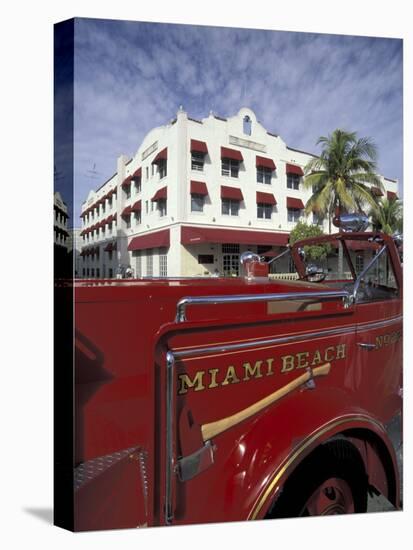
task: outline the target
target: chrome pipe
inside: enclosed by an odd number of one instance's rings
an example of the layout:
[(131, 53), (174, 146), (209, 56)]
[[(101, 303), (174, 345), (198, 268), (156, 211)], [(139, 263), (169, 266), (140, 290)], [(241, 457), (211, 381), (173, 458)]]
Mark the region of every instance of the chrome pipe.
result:
[(186, 321), (186, 310), (187, 306), (211, 305), (215, 305), (239, 303), (250, 303), (270, 301), (308, 300), (325, 300), (342, 298), (344, 302), (344, 306), (347, 307), (351, 296), (347, 290), (327, 290), (326, 291), (314, 292), (277, 293), (266, 294), (217, 296), (184, 297), (178, 301), (177, 305), (176, 322), (179, 323)]

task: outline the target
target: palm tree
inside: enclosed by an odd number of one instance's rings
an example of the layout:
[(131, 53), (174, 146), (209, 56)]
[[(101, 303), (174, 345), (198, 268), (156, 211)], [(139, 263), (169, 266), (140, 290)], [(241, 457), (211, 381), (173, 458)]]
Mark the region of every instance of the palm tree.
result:
[(396, 198), (388, 199), (384, 198), (380, 200), (379, 199), (377, 207), (370, 209), (369, 215), (372, 220), (372, 224), (375, 230), (379, 230), (390, 235), (398, 231), (402, 232), (402, 203)]
[(376, 205), (376, 199), (367, 183), (383, 190), (383, 186), (376, 172), (377, 149), (371, 138), (357, 138), (356, 132), (348, 132), (337, 128), (329, 137), (321, 136), (316, 143), (322, 145), (322, 150), (319, 157), (315, 157), (308, 162), (305, 168), (304, 188), (312, 188), (313, 192), (305, 207), (305, 213), (309, 214), (314, 211), (322, 215), (328, 215), (329, 223), (329, 230), (331, 234), (331, 221), (336, 210), (348, 210), (361, 211), (366, 202), (373, 209)]

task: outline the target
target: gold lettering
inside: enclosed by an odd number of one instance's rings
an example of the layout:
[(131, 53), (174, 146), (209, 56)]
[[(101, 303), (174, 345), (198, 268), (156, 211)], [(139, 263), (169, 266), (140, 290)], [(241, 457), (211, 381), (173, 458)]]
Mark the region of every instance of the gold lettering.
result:
[(288, 372), (294, 369), (294, 356), (292, 355), (286, 355), (281, 357), (282, 361), (282, 366), (281, 373)]
[(209, 389), (214, 388), (218, 386), (218, 384), (216, 381), (216, 376), (219, 371), (219, 369), (209, 369), (209, 373), (211, 378), (211, 380), (208, 386)]
[(269, 376), (274, 374), (272, 367), (272, 366), (274, 359), (275, 358), (268, 358), (266, 359), (267, 365), (267, 371), (266, 375)]
[(256, 361), (256, 362), (253, 368), (249, 362), (243, 364), (244, 372), (245, 370), (245, 375), (243, 379), (245, 381), (249, 380), (251, 377), (258, 378), (262, 377), (261, 370), (262, 361)]
[(346, 344), (338, 344), (336, 348), (336, 359), (344, 359), (346, 355)]
[(311, 365), (312, 366), (318, 365), (322, 363), (321, 354), (319, 350), (316, 350), (314, 354), (314, 356)]
[(194, 388), (194, 391), (200, 391), (205, 389), (205, 386), (203, 384), (203, 377), (206, 371), (198, 371), (192, 381), (187, 374), (183, 374), (179, 375), (180, 387), (178, 393), (180, 395), (187, 393), (188, 389)]
[(383, 336), (377, 336), (376, 339), (376, 349), (379, 349), (383, 347)]
[(236, 374), (234, 366), (229, 366), (224, 380), (222, 383), (223, 386), (232, 383), (237, 383), (240, 381)]
[(330, 346), (326, 348), (324, 354), (324, 360), (327, 362), (331, 362), (335, 357), (335, 348), (332, 346)]
[(307, 359), (309, 354), (309, 352), (300, 352), (296, 354), (297, 362), (297, 369), (302, 368), (304, 368), (308, 366), (308, 361), (304, 361), (304, 359)]

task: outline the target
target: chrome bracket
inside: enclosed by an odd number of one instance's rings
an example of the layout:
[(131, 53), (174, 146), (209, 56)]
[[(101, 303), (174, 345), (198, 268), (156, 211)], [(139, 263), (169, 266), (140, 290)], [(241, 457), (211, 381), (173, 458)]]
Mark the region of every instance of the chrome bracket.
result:
[(204, 446), (190, 455), (180, 458), (177, 462), (177, 472), (181, 481), (188, 481), (205, 470), (214, 463), (214, 456), (215, 446), (208, 440), (204, 445)]

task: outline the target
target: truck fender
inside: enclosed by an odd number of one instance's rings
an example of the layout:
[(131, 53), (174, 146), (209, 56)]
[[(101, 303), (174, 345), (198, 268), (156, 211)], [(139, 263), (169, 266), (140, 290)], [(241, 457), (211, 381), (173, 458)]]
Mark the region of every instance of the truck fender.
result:
[[(227, 456), (224, 466), (224, 471), (216, 477), (221, 481), (210, 493), (210, 507), (216, 502), (217, 492), (222, 496), (223, 489), (226, 495), (231, 494), (231, 502), (226, 498), (228, 508), (226, 512), (228, 520), (260, 519), (264, 517), (271, 504), (288, 477), (301, 462), (321, 443), (345, 433), (352, 442), (359, 450), (368, 473), (372, 466), (376, 473), (375, 480), (383, 494), (395, 500), (398, 483), (397, 465), (394, 450), (388, 437), (384, 426), (358, 406), (352, 404), (350, 394), (337, 389), (319, 387), (316, 391), (304, 390), (298, 396), (289, 396), (257, 417), (236, 440)], [(294, 433), (304, 435), (291, 439), (291, 422), (294, 422)], [(386, 481), (382, 479), (381, 466), (386, 475)], [(218, 437), (216, 443), (218, 450), (220, 445)]]

